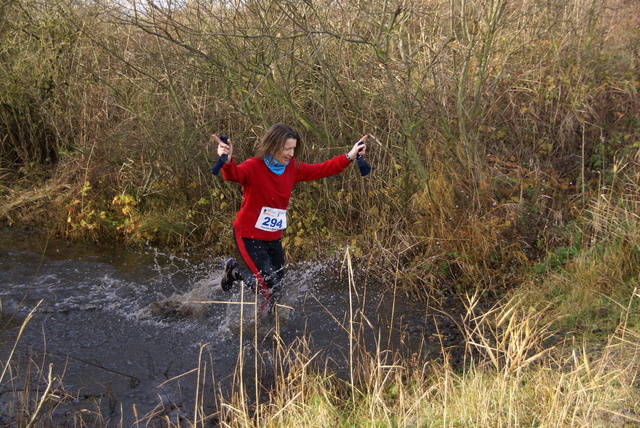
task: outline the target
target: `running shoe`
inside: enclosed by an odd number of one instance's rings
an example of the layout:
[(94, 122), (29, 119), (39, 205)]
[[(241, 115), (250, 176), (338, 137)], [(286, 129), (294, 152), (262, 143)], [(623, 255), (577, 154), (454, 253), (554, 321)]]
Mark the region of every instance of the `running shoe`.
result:
[(230, 257), (223, 260), (223, 273), (220, 279), (220, 285), (223, 291), (229, 291), (232, 287), (234, 282), (239, 279), (238, 270), (238, 264), (236, 260)]

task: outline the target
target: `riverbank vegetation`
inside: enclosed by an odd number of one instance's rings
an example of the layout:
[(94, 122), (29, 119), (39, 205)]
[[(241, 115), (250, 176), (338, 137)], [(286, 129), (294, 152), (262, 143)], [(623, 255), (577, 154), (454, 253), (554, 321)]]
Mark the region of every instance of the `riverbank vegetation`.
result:
[[(2, 5), (0, 57), (0, 221), (4, 226), (37, 228), (67, 240), (203, 249), (219, 255), (233, 250), (230, 222), (242, 198), (238, 187), (209, 174), (216, 157), (210, 133), (229, 134), (238, 160), (251, 156), (256, 139), (274, 122), (290, 122), (304, 135), (303, 161), (317, 162), (345, 152), (364, 132), (372, 136), (367, 158), (374, 172), (362, 178), (355, 167), (338, 176), (299, 186), (293, 197), (285, 243), (289, 261), (318, 257), (347, 247), (369, 276), (422, 298), (454, 294), (467, 300), (465, 365), (461, 368), (449, 365), (444, 346), (441, 361), (430, 363), (383, 353), (360, 355), (357, 381), (344, 383), (305, 362), (303, 349), (266, 406), (257, 413), (232, 402), (223, 406), (237, 425), (251, 424), (256, 413), (273, 425), (483, 425), (592, 425), (640, 421), (634, 376), (637, 364), (640, 182), (640, 104), (639, 87), (640, 5), (629, 0), (421, 1), (188, 1), (153, 3), (14, 0)], [(492, 309), (476, 312), (478, 300), (498, 302)]]

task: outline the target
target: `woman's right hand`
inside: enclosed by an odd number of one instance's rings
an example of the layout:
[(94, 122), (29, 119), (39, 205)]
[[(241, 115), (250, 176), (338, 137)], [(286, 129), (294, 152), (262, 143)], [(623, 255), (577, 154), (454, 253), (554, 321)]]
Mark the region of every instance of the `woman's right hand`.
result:
[(218, 136), (218, 135), (213, 134), (213, 138), (218, 144), (217, 150), (218, 156), (227, 155), (227, 159), (226, 162), (227, 164), (231, 162), (233, 148), (232, 150), (231, 140), (229, 138), (226, 145)]

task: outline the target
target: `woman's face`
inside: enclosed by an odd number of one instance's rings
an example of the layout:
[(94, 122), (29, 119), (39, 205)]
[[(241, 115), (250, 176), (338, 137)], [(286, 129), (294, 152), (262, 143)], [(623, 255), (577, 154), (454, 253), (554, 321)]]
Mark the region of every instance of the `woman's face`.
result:
[(275, 158), (279, 163), (284, 164), (288, 163), (293, 157), (297, 143), (297, 140), (293, 138), (290, 138), (285, 141), (283, 148), (275, 155)]

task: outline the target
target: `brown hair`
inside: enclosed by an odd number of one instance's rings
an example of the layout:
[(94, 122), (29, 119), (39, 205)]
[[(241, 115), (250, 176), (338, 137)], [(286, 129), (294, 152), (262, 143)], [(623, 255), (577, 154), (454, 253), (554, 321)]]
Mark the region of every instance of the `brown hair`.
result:
[(299, 153), (301, 146), (301, 140), (299, 135), (295, 129), (288, 125), (281, 123), (275, 123), (263, 136), (260, 145), (256, 151), (256, 157), (262, 158), (266, 155), (275, 156), (279, 151), (283, 149), (287, 140), (291, 138), (297, 140), (296, 147), (294, 151), (294, 157)]

